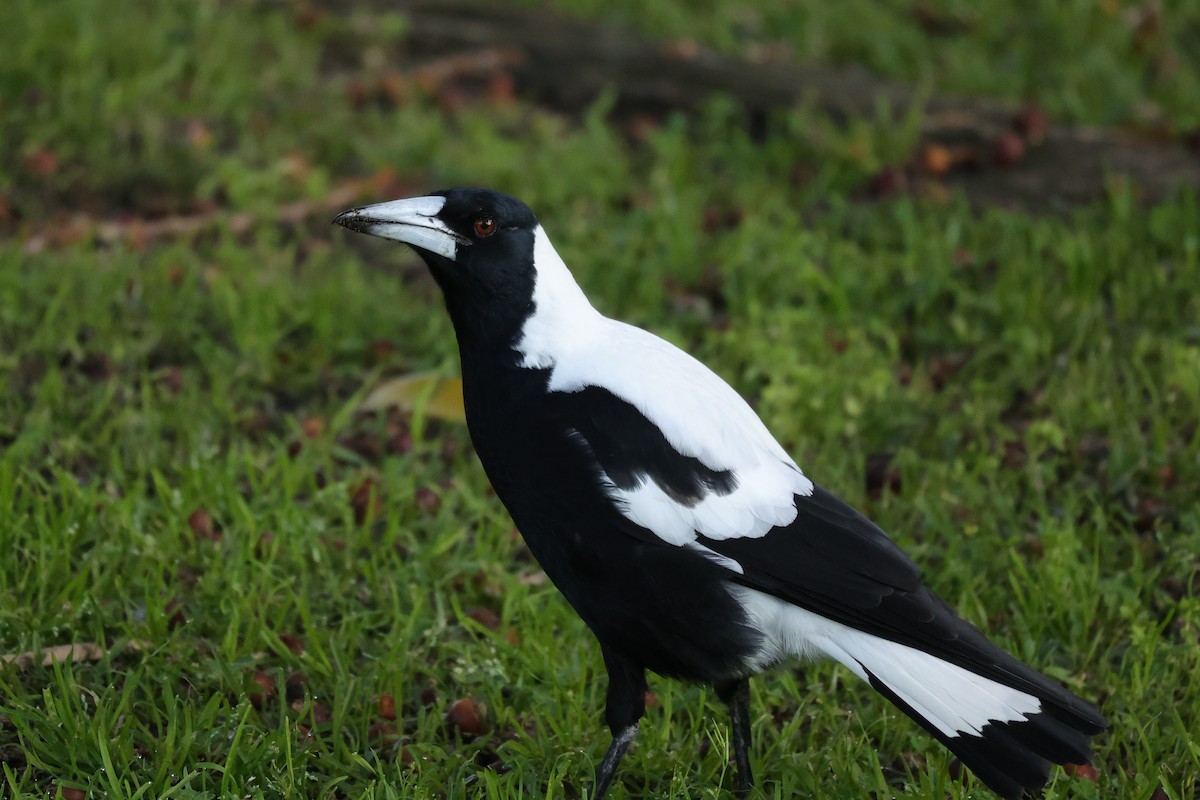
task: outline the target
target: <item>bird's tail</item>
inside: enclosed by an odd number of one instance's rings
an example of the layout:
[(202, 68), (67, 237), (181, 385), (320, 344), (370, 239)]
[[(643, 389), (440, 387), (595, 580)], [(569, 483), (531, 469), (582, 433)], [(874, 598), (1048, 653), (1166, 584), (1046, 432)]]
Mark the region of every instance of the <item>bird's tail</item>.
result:
[(1047, 782), (1051, 763), (1087, 763), (1091, 757), (1088, 738), (1108, 726), (1095, 708), (994, 646), (964, 622), (963, 626), (988, 648), (986, 663), (982, 662), (979, 671), (912, 647), (847, 627), (836, 639), (821, 642), (826, 653), (855, 672), (948, 747), (979, 778), (1002, 797), (1018, 800), (1027, 789), (1038, 789)]

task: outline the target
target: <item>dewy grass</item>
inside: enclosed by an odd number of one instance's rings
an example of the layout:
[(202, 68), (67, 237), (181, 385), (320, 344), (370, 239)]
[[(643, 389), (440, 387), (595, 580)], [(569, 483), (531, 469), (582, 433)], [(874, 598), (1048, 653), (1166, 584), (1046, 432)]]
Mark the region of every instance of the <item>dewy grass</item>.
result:
[[(484, 183), (528, 199), (598, 308), (649, 327), (701, 356), (746, 395), (808, 472), (866, 510), (914, 556), (938, 591), (1006, 648), (1101, 704), (1114, 730), (1098, 739), (1098, 779), (1058, 775), (1047, 797), (1189, 797), (1197, 794), (1200, 679), (1197, 486), (1200, 482), (1200, 210), (1193, 194), (1142, 212), (1119, 192), (1107, 204), (1049, 219), (908, 200), (859, 205), (846, 192), (869, 173), (838, 134), (885, 153), (895, 134), (873, 126), (751, 143), (727, 104), (715, 101), (694, 120), (674, 119), (634, 147), (597, 112), (580, 124), (518, 104), (439, 111), (434, 102), (358, 106), (346, 86), (370, 76), (370, 51), (394, 45), (401, 23), (372, 27), (370, 12), (305, 21), (288, 7), (146, 4), (138, 37), (121, 37), (83, 0), (4, 8), (1, 189), (19, 212), (0, 248), (0, 655), (95, 642), (102, 659), (0, 669), (0, 795), (35, 798), (78, 789), (95, 797), (575, 797), (585, 793), (604, 747), (602, 661), (584, 627), (538, 571), (480, 474), (463, 427), (433, 418), (355, 412), (367, 389), (391, 374), (456, 368), (453, 335), (430, 282), (403, 251), (349, 239), (324, 223), (276, 226), (278, 208), (386, 166), (421, 186)], [(762, 797), (980, 797), (978, 785), (954, 780), (942, 748), (841, 669), (820, 665), (778, 669), (753, 684), (755, 759)], [(620, 776), (628, 795), (717, 798), (731, 779), (721, 703), (697, 688), (654, 679), (656, 702)], [(212, 203), (258, 215), (248, 229), (207, 228), (197, 236), (103, 246), (87, 238), (37, 252), (26, 245), (72, 216), (202, 212)], [(447, 723), (452, 702), (473, 699), (480, 733)], [(814, 165), (812, 183), (793, 188), (783, 177), (796, 162)]]

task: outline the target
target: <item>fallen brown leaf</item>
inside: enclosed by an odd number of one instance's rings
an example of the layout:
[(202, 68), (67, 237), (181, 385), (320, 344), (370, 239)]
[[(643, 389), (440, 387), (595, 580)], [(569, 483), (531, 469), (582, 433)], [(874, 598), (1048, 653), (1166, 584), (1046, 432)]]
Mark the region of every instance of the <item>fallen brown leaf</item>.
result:
[(931, 143), (924, 147), (921, 154), (921, 160), (922, 166), (927, 173), (939, 177), (945, 175), (952, 168), (954, 160), (953, 155), (946, 146), (935, 143)]
[(1073, 764), (1069, 763), (1064, 765), (1064, 771), (1069, 775), (1076, 778), (1093, 782), (1097, 782), (1099, 775), (1098, 770), (1093, 766), (1086, 764)]
[(215, 527), (211, 515), (205, 509), (195, 509), (189, 516), (187, 520), (187, 524), (197, 539), (202, 539), (213, 540), (219, 538), (215, 533)]
[(251, 676), (251, 681), (260, 688), (259, 690), (250, 692), (248, 698), (253, 706), (258, 709), (262, 709), (270, 699), (276, 695), (276, 685), (274, 679), (261, 670), (255, 670)]
[(492, 610), (482, 606), (474, 608), (468, 612), (467, 616), (471, 619), (483, 626), (493, 631), (499, 630), (501, 623), (499, 616)]
[(447, 713), (447, 721), (464, 734), (473, 736), (482, 733), (483, 729), (480, 708), (471, 697), (457, 699), (452, 703)]
[(280, 636), (281, 642), (291, 650), (295, 654), (299, 655), (304, 653), (306, 649), (305, 641), (299, 636), (285, 633)]
[(324, 433), (327, 426), (327, 422), (323, 417), (315, 416), (311, 416), (303, 419), (301, 423), (301, 432), (305, 439), (312, 440), (320, 438)]
[[(51, 666), (55, 663), (97, 661), (102, 659), (106, 653), (105, 647), (95, 642), (84, 642), (48, 647), (35, 651), (30, 651), (17, 654), (0, 654), (0, 664), (14, 664), (21, 670), (27, 670), (35, 666)], [(132, 640), (125, 644), (124, 649), (135, 652), (152, 648), (152, 644), (141, 640)]]

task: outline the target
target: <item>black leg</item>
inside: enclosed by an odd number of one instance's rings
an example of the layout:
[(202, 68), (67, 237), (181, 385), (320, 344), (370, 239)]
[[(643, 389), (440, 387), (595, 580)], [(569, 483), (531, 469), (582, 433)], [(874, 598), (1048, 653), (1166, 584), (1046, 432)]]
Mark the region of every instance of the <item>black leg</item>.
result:
[(751, 736), (749, 710), (749, 679), (743, 678), (714, 686), (721, 700), (727, 704), (730, 709), (733, 747), (737, 772), (735, 780), (735, 796), (740, 799), (748, 797), (753, 784), (749, 755)]
[(602, 649), (609, 678), (605, 718), (613, 737), (612, 741), (597, 771), (593, 800), (601, 800), (609, 787), (621, 760), (637, 733), (639, 720), (644, 712), (645, 695), (647, 687), (643, 668), (614, 653), (602, 645)]

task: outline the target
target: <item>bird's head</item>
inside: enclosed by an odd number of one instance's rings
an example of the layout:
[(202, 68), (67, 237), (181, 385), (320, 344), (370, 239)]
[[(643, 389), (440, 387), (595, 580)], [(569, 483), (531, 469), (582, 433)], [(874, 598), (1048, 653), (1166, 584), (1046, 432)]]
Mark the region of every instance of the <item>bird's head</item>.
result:
[(520, 272), (532, 272), (535, 233), (538, 223), (530, 208), (515, 198), (489, 189), (457, 188), (435, 192), (426, 196), (391, 201), (347, 210), (336, 217), (334, 222), (348, 229), (408, 244), (420, 255), (445, 290), (483, 283), (498, 283), (513, 280)]
[(486, 189), (459, 188), (435, 192), (427, 196), (391, 201), (344, 211), (333, 220), (348, 229), (408, 244), (419, 254), (442, 289), (459, 337), (477, 344), (486, 341), (508, 345), (521, 336), (522, 328), (538, 306), (574, 319), (592, 310), (546, 237), (532, 211), (524, 203), (508, 195)]

